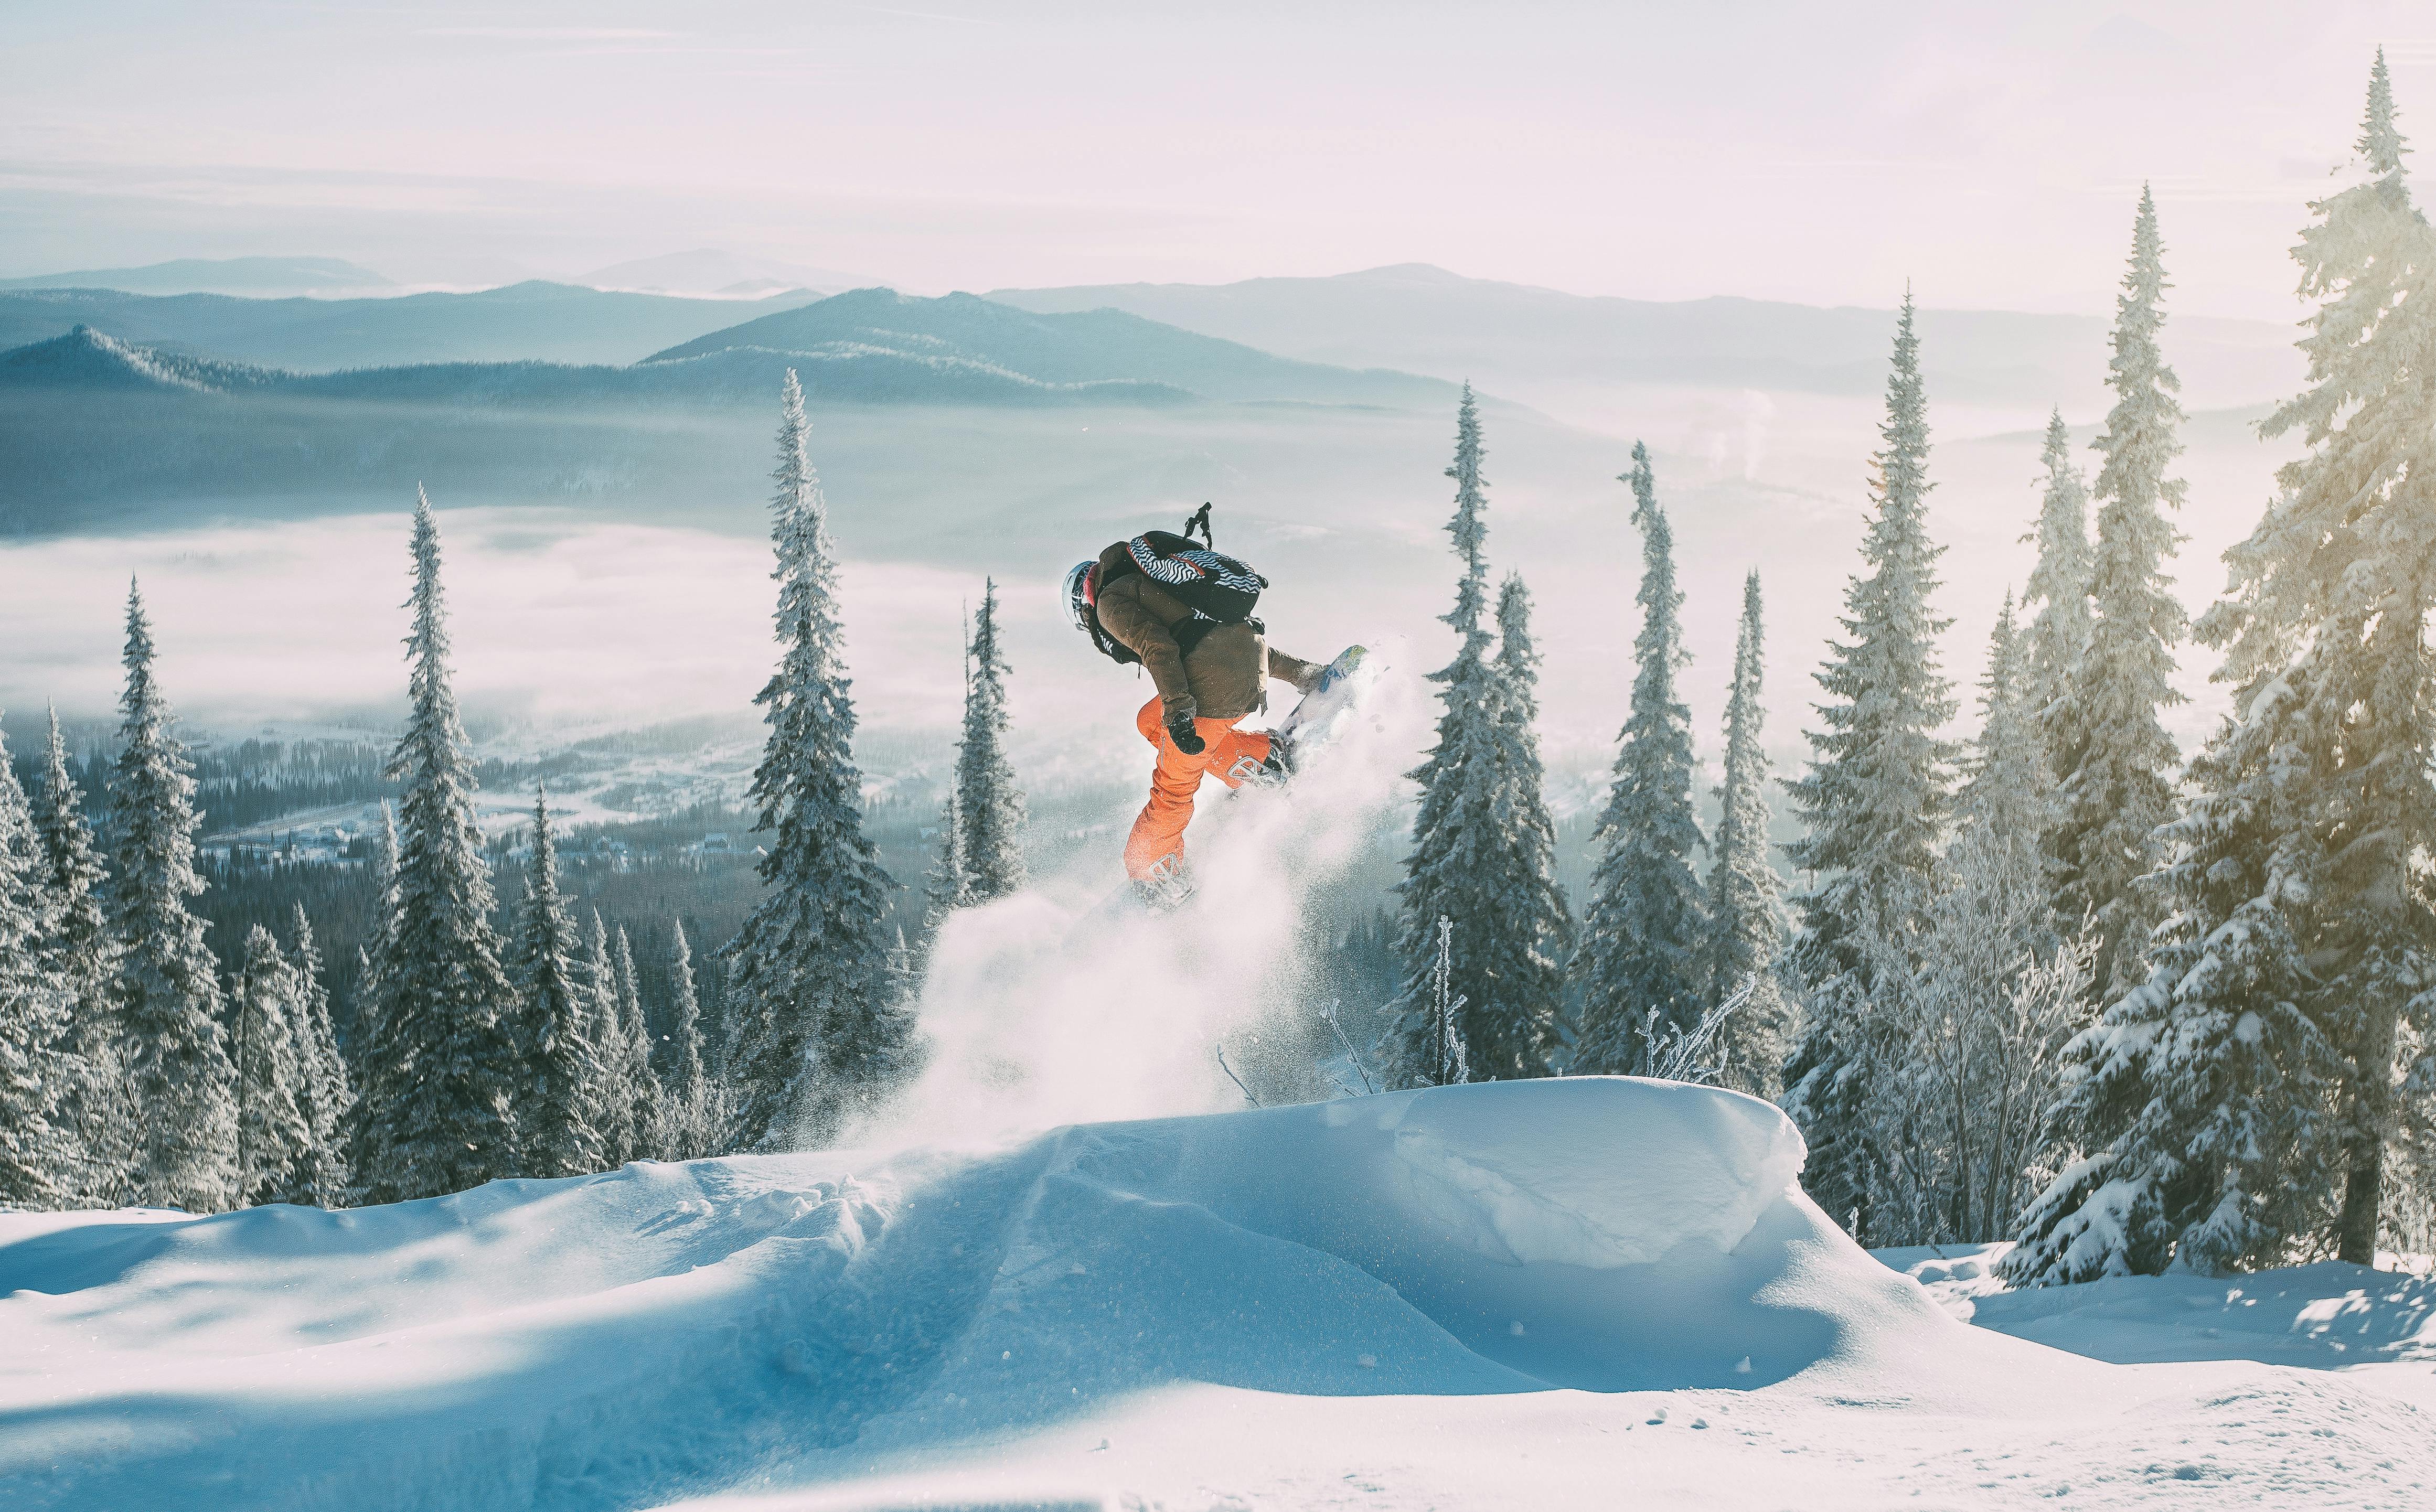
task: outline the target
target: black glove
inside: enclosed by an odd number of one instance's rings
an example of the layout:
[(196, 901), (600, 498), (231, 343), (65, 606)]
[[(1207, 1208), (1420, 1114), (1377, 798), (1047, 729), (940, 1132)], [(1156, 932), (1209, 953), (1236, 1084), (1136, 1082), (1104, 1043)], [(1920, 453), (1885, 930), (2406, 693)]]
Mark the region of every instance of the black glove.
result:
[(1187, 755), (1197, 756), (1206, 751), (1206, 743), (1197, 731), (1194, 710), (1189, 708), (1168, 714), (1165, 727), (1171, 739), (1180, 751)]

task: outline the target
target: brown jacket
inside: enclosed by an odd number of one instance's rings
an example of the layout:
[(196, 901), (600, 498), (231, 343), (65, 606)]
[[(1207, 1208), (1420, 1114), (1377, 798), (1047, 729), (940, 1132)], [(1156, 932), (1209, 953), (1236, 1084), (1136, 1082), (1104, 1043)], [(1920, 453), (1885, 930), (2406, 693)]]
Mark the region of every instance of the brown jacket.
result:
[(1137, 654), (1153, 678), (1168, 720), (1186, 712), (1200, 718), (1234, 721), (1265, 705), (1265, 680), (1272, 676), (1308, 692), (1324, 668), (1269, 649), (1262, 634), (1248, 624), (1220, 625), (1205, 634), (1189, 656), (1180, 655), (1172, 627), (1192, 617), (1192, 609), (1132, 566), (1124, 541), (1111, 545), (1100, 554), (1095, 611), (1102, 630)]

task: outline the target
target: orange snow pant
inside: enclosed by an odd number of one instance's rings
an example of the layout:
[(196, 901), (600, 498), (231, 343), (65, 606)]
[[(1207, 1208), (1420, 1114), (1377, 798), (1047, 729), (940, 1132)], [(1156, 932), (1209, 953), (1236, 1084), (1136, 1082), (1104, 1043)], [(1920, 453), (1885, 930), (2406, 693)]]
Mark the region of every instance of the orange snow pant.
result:
[(1196, 719), (1196, 729), (1206, 747), (1200, 755), (1181, 752), (1164, 728), (1162, 701), (1155, 696), (1140, 710), (1136, 725), (1144, 739), (1157, 747), (1149, 800), (1132, 827), (1123, 855), (1128, 876), (1140, 880), (1181, 861), (1183, 837), (1192, 814), (1195, 797), (1205, 774), (1215, 774), (1230, 788), (1237, 787), (1268, 757), (1271, 740), (1267, 733), (1237, 731), (1234, 720)]

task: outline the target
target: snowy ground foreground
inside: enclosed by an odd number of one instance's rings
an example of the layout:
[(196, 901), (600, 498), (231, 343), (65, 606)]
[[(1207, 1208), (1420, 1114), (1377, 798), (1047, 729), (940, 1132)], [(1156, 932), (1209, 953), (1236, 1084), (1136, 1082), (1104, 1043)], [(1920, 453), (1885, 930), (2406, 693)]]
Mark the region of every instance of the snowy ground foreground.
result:
[(2379, 1270), (2329, 1261), (2246, 1276), (2213, 1277), (2187, 1274), (2114, 1278), (2073, 1287), (2009, 1291), (1993, 1270), (2010, 1244), (1877, 1250), (1879, 1260), (1913, 1277), (1953, 1316), (1987, 1329), (2120, 1364), (2243, 1359), (2305, 1369), (2339, 1371), (2348, 1379), (2415, 1401), (2436, 1414), (2436, 1278), (2403, 1268), (2408, 1258), (2382, 1257)]
[(1922, 1287), (1854, 1247), (1798, 1190), (1801, 1141), (1775, 1109), (1734, 1094), (1668, 1084), (1592, 1078), (1468, 1086), (1211, 1116), (1078, 1126), (991, 1147), (640, 1164), (593, 1179), (497, 1183), (461, 1196), (339, 1214), (277, 1208), (196, 1220), (125, 1214), (0, 1217), (0, 1503), (13, 1508), (771, 1508), (1888, 1506), (2427, 1506), (2436, 1496), (2436, 1414), (2340, 1373), (2246, 1364), (2113, 1366), (1956, 1322)]

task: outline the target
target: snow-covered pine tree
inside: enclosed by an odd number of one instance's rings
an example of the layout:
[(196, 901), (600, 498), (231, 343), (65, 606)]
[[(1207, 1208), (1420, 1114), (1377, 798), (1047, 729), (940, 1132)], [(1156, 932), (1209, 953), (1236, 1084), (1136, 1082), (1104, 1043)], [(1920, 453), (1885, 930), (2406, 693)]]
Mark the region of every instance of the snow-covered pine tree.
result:
[(233, 982), (232, 1056), (236, 1069), (236, 1203), (241, 1206), (279, 1203), (307, 1205), (313, 1201), (317, 1172), (305, 1072), (299, 1054), (298, 1021), (303, 1009), (301, 983), (269, 930), (256, 924), (248, 933), (243, 963)]
[(1557, 871), (1555, 826), (1545, 800), (1545, 773), (1536, 728), (1540, 711), (1537, 689), (1540, 660), (1530, 634), (1531, 599), (1523, 578), (1510, 571), (1502, 581), (1496, 612), (1500, 646), (1495, 663), (1497, 697), (1495, 789), (1489, 808), (1502, 822), (1497, 850), (1486, 860), (1502, 873), (1494, 939), (1482, 942), (1474, 956), (1475, 966), (1495, 977), (1511, 1001), (1534, 1005), (1532, 1021), (1553, 1023), (1565, 995), (1564, 966), (1572, 952), (1575, 926)]
[(2009, 588), (1992, 634), (1987, 669), (1981, 682), (1980, 730), (1963, 765), (1965, 779), (1957, 795), (1957, 815), (1961, 827), (1982, 826), (2008, 842), (2019, 842), (2024, 865), (2037, 867), (2040, 841), (2053, 815), (2052, 791), (2041, 745), (2035, 685), (2027, 652), (2036, 649), (2029, 634), (2018, 628), (2014, 600)]
[(767, 890), (725, 951), (729, 968), (726, 1002), (736, 1027), (736, 1054), (728, 1074), (738, 1101), (726, 1143), (739, 1148), (777, 1149), (833, 1134), (853, 1111), (871, 1103), (905, 1072), (914, 1025), (900, 999), (886, 990), (882, 913), (891, 885), (861, 826), (861, 778), (851, 752), (856, 721), (845, 673), (826, 503), (809, 460), (800, 384), (791, 369), (784, 386), (773, 513), (778, 599), (774, 619), (781, 664), (758, 695), (770, 732), (750, 792), (758, 811), (755, 831), (770, 838), (758, 869)]
[(1692, 863), (1703, 843), (1691, 797), (1695, 765), (1688, 708), (1679, 697), (1678, 674), (1690, 658), (1683, 647), (1669, 521), (1657, 499), (1648, 449), (1636, 441), (1627, 481), (1634, 494), (1633, 522), (1643, 533), (1644, 571), (1637, 596), (1644, 620), (1635, 646), (1638, 668), (1609, 799), (1596, 833), (1601, 854), (1593, 878), (1576, 973), (1583, 987), (1580, 1035), (1570, 1069), (1576, 1073), (1629, 1074), (1644, 1071), (1650, 1014), (1658, 1034), (1685, 1031), (1700, 1019), (1707, 909)]
[(396, 1201), (463, 1190), (515, 1172), (513, 998), (492, 921), (494, 898), (474, 808), (475, 775), (450, 683), (440, 541), (427, 498), (419, 488), (410, 542), (413, 565), (408, 723), (388, 768), (401, 786), (394, 905), (377, 975), (377, 1018), (390, 1044), (388, 1057), (366, 1064), (363, 1095), (380, 1104), (381, 1147), (357, 1170), (373, 1201)]
[[(973, 878), (968, 861), (968, 842), (961, 777), (962, 747), (959, 741), (957, 759), (950, 764), (932, 865), (925, 877), (923, 932), (925, 956), (946, 917), (974, 902)], [(972, 682), (972, 634), (968, 618), (961, 626), (964, 683), (969, 704)]]
[(2163, 837), (2172, 855), (2162, 872), (2172, 908), (2152, 937), (2148, 980), (2122, 995), (2066, 1048), (2075, 1069), (2057, 1117), (2078, 1154), (2027, 1208), (2005, 1272), (2018, 1284), (2070, 1284), (2113, 1275), (2157, 1274), (2175, 1261), (2204, 1273), (2286, 1262), (2297, 1241), (2324, 1232), (2340, 1148), (2333, 1109), (2342, 1064), (2310, 1008), (2320, 991), (2308, 965), (2313, 904), (2325, 865), (2313, 825), (2329, 742), (2308, 718), (2317, 667), (2247, 663), (2237, 650), (2219, 677), (2238, 681), (2235, 714), (2192, 765), (2200, 795)]
[(187, 906), (204, 889), (194, 864), (194, 835), (199, 826), (189, 760), (153, 675), (154, 644), (137, 586), (130, 582), (120, 749), (111, 777), (111, 922), (118, 951), (117, 995), (128, 1078), (141, 1120), (140, 1145), (129, 1192), (139, 1203), (200, 1212), (220, 1211), (234, 1199), (235, 1070), (226, 1052), (218, 963), (203, 939), (205, 926)]
[(297, 1025), (300, 1062), (304, 1079), (304, 1098), (313, 1141), (312, 1203), (326, 1209), (342, 1206), (352, 1186), (352, 1170), (346, 1158), (346, 1137), (355, 1098), (350, 1074), (337, 1040), (322, 959), (304, 904), (298, 902), (292, 912), (293, 961), (301, 991), (301, 1011)]
[(1025, 803), (1005, 751), (1008, 720), (1006, 680), (1010, 672), (1000, 636), (994, 580), (986, 580), (983, 601), (972, 623), (964, 726), (954, 781), (960, 799), (964, 869), (969, 875), (970, 902), (987, 903), (1020, 891), (1027, 880), (1020, 844), (1025, 820)]
[(1722, 1024), (1717, 1040), (1720, 1083), (1773, 1101), (1782, 1091), (1782, 1071), (1796, 1012), (1782, 977), (1787, 932), (1783, 880), (1769, 856), (1768, 759), (1762, 739), (1764, 652), (1761, 581), (1755, 568), (1747, 577), (1725, 729), (1724, 780), (1715, 791), (1721, 807), (1708, 883), (1709, 935), (1703, 965), (1706, 1005), (1714, 1009), (1750, 982), (1750, 998)]
[(606, 1166), (616, 1167), (635, 1158), (636, 1133), (633, 1119), (634, 1099), (628, 1078), (632, 1063), (609, 930), (600, 912), (594, 910), (588, 946), (580, 973), (584, 1020), (591, 1049), (592, 1075), (587, 1102)]
[(673, 925), (673, 955), (671, 961), (672, 1006), (666, 1086), (668, 1114), (663, 1156), (674, 1160), (697, 1159), (714, 1154), (720, 1120), (705, 1059), (699, 999), (689, 944), (681, 921)]
[(2179, 750), (2160, 721), (2160, 710), (2184, 701), (2169, 681), (2176, 667), (2171, 648), (2186, 633), (2186, 617), (2163, 568), (2181, 539), (2163, 513), (2182, 504), (2185, 484), (2166, 475), (2180, 445), (2179, 380), (2159, 347), (2165, 278), (2153, 197), (2145, 185), (2135, 217), (2131, 261), (2118, 300), (2109, 379), (2117, 398), (2095, 444), (2103, 459), (2094, 490), (2098, 505), (2090, 582), (2093, 621), (2081, 667), (2050, 721), (2062, 752), (2056, 765), (2060, 811), (2050, 846), (2058, 864), (2058, 914), (2090, 918), (2098, 931), (2097, 984), (2112, 996), (2136, 982), (2154, 897), (2133, 884), (2163, 859), (2156, 831), (2175, 816)]
[(1391, 1086), (1431, 1086), (1437, 1080), (1436, 1046), (1442, 1037), (1433, 1011), (1432, 984), (1440, 952), (1439, 920), (1453, 922), (1449, 992), (1462, 1000), (1460, 1039), (1469, 1046), (1472, 1075), (1483, 1080), (1545, 1075), (1561, 1003), (1544, 993), (1544, 979), (1508, 984), (1494, 975), (1494, 941), (1509, 912), (1526, 906), (1533, 895), (1527, 839), (1511, 832), (1513, 814), (1501, 808), (1504, 711), (1511, 707), (1505, 675), (1492, 660), (1485, 547), (1487, 483), (1481, 470), (1484, 450), (1476, 404), (1467, 384), (1459, 405), (1455, 454), (1445, 475), (1456, 482), (1455, 512), (1447, 528), (1462, 565), (1454, 605), (1443, 619), (1459, 638), (1454, 661), (1430, 677), (1442, 687), (1437, 743), (1423, 765), (1409, 774), (1422, 788), (1404, 879), (1397, 888), (1402, 905), (1399, 945), (1405, 979), (1384, 1043)]
[(349, 1202), (379, 1201), (369, 1189), (364, 1173), (392, 1139), (389, 1119), (392, 1107), (378, 1085), (380, 1069), (396, 1065), (403, 1050), (382, 1010), (381, 972), (390, 951), (396, 921), (398, 838), (393, 808), (386, 799), (381, 802), (381, 826), (375, 836), (372, 863), (378, 904), (370, 938), (357, 947), (355, 996), (361, 1084), (347, 1124), (347, 1156), (353, 1175)]
[(2043, 758), (2052, 773), (2064, 754), (2051, 735), (2051, 717), (2070, 692), (2090, 635), (2091, 546), (2088, 537), (2087, 485), (2071, 457), (2069, 435), (2059, 408), (2050, 414), (2042, 459), (2045, 473), (2037, 528), (2023, 540), (2036, 543), (2039, 555), (2022, 599), (2025, 611), (2036, 605), (2027, 633), (2026, 703), (2040, 737)]
[(71, 773), (56, 710), (50, 711), (43, 775), (29, 794), (32, 825), (44, 859), (43, 880), (50, 895), (50, 943), (67, 996), (71, 1025), (63, 1047), (68, 1122), (79, 1155), (68, 1196), (81, 1205), (116, 1205), (124, 1195), (138, 1146), (139, 1112), (128, 1086), (114, 993), (117, 951), (103, 908), (108, 883), (83, 808), (83, 797)]
[(932, 866), (925, 878), (925, 939), (933, 938), (948, 915), (974, 902), (972, 876), (966, 862), (967, 830), (965, 824), (962, 787), (951, 771), (944, 804)]
[(2263, 435), (2300, 434), (2310, 450), (2279, 471), (2280, 495), (2249, 540), (2232, 550), (2233, 591), (2201, 626), (2210, 643), (2233, 647), (2229, 673), (2262, 675), (2295, 646), (2313, 662), (2295, 717), (2318, 750), (2318, 789), (2307, 810), (2320, 853), (2305, 945), (2323, 1004), (2319, 1017), (2349, 1062), (2342, 1090), (2342, 1201), (2334, 1238), (2344, 1261), (2372, 1264), (2385, 1190), (2387, 1151), (2407, 1122), (2436, 1123), (2436, 915), (2423, 859), (2436, 844), (2436, 664), (2426, 627), (2436, 600), (2436, 235), (2410, 198), (2388, 73), (2378, 52), (2349, 184), (2312, 206), (2317, 220), (2301, 236), (2302, 295), (2320, 304), (2301, 345), (2309, 361), (2308, 387), (2266, 421)]
[(1805, 733), (1814, 752), (1807, 774), (1785, 784), (1806, 830), (1787, 853), (1818, 880), (1797, 900), (1803, 925), (1792, 960), (1806, 998), (1802, 1028), (1785, 1072), (1784, 1104), (1810, 1142), (1804, 1185), (1833, 1216), (1854, 1223), (1854, 1238), (1870, 1243), (1870, 1180), (1882, 1156), (1869, 1121), (1873, 1078), (1885, 1064), (1869, 1007), (1874, 973), (1861, 939), (1908, 936), (1917, 922), (1885, 915), (1907, 898), (1924, 899), (1951, 807), (1948, 769), (1953, 748), (1935, 734), (1955, 712), (1951, 686), (1939, 672), (1934, 640), (1949, 625), (1930, 609), (1940, 554), (1926, 529), (1929, 435), (1911, 298), (1907, 290), (1898, 322), (1870, 520), (1863, 540), (1865, 572), (1850, 581), (1842, 624), (1851, 640), (1836, 643), (1817, 677), (1829, 701), (1818, 708), (1825, 729)]
[(616, 956), (618, 1007), (627, 1058), (623, 1078), (632, 1139), (629, 1158), (657, 1158), (664, 1142), (664, 1102), (660, 1083), (652, 1059), (652, 1042), (629, 936), (622, 924), (617, 931)]
[(587, 1030), (586, 989), (576, 969), (577, 931), (559, 886), (553, 832), (545, 790), (537, 790), (531, 852), (510, 967), (520, 996), (519, 1038), (525, 1059), (520, 1120), (522, 1173), (530, 1177), (548, 1178), (592, 1173), (609, 1166), (602, 1138), (594, 1121), (599, 1073), (595, 1047)]
[(44, 880), (44, 857), (26, 799), (0, 734), (0, 1204), (52, 1208), (70, 1196), (81, 1159), (67, 1095), (72, 1080), (63, 1062), (70, 1023), (71, 993), (52, 947), (54, 903)]

